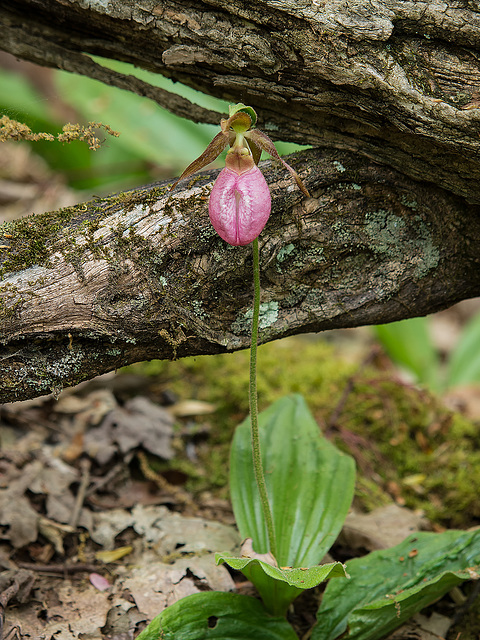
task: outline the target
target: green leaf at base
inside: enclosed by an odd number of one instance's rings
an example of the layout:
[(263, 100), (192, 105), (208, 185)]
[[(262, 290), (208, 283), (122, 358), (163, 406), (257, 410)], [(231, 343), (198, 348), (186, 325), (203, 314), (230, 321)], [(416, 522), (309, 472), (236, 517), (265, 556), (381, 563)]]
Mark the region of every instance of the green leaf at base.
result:
[(480, 530), (465, 532), (452, 530), (439, 534), (421, 532), (411, 536), (400, 544), (386, 550), (372, 552), (366, 556), (347, 561), (347, 569), (352, 580), (339, 582), (333, 581), (328, 584), (317, 616), (318, 622), (312, 633), (311, 640), (335, 640), (340, 637), (344, 640), (380, 640), (423, 608), (434, 602), (464, 580), (480, 578)]
[[(259, 414), (259, 427), (263, 462), (267, 487), (277, 538), (277, 561), (280, 566), (307, 567), (318, 565), (327, 553), (340, 531), (352, 500), (355, 480), (355, 468), (353, 458), (342, 453), (322, 435), (319, 427), (301, 395), (292, 395), (281, 398)], [(250, 422), (248, 418), (236, 430), (231, 449), (230, 464), (230, 486), (232, 503), (237, 524), (242, 538), (252, 538), (255, 552), (265, 554), (268, 550), (268, 538), (264, 522), (253, 469), (250, 433)]]
[(258, 638), (265, 640), (299, 640), (292, 628), (284, 618), (274, 617), (268, 614), (259, 600), (251, 597), (232, 593), (211, 591), (193, 594), (184, 598), (167, 608), (154, 619), (147, 628), (142, 631), (136, 640), (242, 640)]
[(285, 615), (289, 605), (303, 590), (313, 588), (332, 577), (348, 577), (344, 564), (337, 562), (305, 568), (296, 568), (276, 567), (261, 560), (254, 558), (235, 557), (227, 553), (216, 553), (215, 558), (217, 564), (226, 563), (232, 568), (241, 572), (255, 585), (261, 596), (267, 610), (279, 615)]

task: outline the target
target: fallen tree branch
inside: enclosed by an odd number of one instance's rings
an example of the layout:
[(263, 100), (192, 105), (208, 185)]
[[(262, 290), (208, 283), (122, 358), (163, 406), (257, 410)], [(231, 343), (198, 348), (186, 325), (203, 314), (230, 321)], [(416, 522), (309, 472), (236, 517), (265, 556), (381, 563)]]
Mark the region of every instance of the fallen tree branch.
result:
[(249, 0), (239, 3), (223, 0), (187, 2), (183, 0), (119, 0), (112, 2), (90, 2), (86, 0), (18, 0), (14, 3), (0, 0), (1, 48), (22, 59), (92, 77), (152, 99), (173, 112), (196, 121), (218, 123), (219, 115), (124, 72), (110, 69), (100, 58), (121, 60), (168, 77), (225, 100), (250, 104), (260, 114), (260, 127), (274, 139), (354, 150), (415, 178), (431, 181), (473, 202), (480, 203), (480, 63), (480, 13), (475, 3), (437, 0), (432, 2), (397, 0), (323, 0), (318, 2), (293, 0)]
[[(249, 347), (252, 297), (251, 247), (230, 247), (215, 234), (208, 220), (207, 202), (214, 171), (182, 182), (168, 201), (166, 182), (2, 225), (0, 229), (0, 403), (53, 392), (132, 362), (154, 358), (170, 358), (231, 351)], [(480, 274), (477, 241), (480, 230), (480, 208), (429, 184), (415, 181), (356, 154), (320, 148), (296, 154), (289, 159), (314, 197), (305, 200), (281, 167), (265, 163), (265, 175), (272, 191), (273, 213), (260, 239), (262, 300), (260, 325), (262, 342), (298, 333), (385, 322), (430, 313), (480, 293)]]

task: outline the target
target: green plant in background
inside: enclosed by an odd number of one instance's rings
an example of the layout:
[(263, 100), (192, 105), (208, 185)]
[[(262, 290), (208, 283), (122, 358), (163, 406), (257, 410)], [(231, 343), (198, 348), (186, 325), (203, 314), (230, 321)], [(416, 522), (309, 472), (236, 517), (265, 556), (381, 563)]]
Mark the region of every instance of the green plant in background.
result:
[(442, 363), (440, 355), (433, 341), (429, 325), (429, 319), (425, 317), (414, 318), (385, 325), (380, 325), (374, 328), (375, 334), (393, 361), (411, 373), (417, 382), (426, 386), (437, 393), (457, 386), (480, 382), (480, 314), (473, 317), (465, 327), (458, 343), (450, 355), (446, 363)]
[[(299, 594), (330, 578), (338, 577), (327, 586), (318, 614), (318, 623), (312, 631), (313, 640), (335, 640), (340, 637), (352, 640), (379, 640), (409, 617), (446, 593), (463, 580), (480, 578), (480, 531), (466, 533), (450, 531), (445, 534), (421, 533), (390, 549), (342, 564), (338, 562), (321, 563), (339, 533), (353, 497), (354, 483), (354, 462), (324, 438), (300, 395), (282, 397), (257, 416), (256, 363), (260, 293), (258, 236), (270, 213), (270, 200), (262, 195), (264, 187), (255, 166), (260, 156), (250, 144), (246, 135), (257, 118), (252, 109), (240, 104), (229, 109), (230, 117), (222, 123), (222, 129), (201, 157), (189, 166), (183, 175), (189, 175), (211, 161), (226, 144), (231, 144), (226, 168), (213, 188), (221, 192), (210, 201), (210, 217), (219, 234), (232, 244), (247, 244), (253, 240), (254, 276), (254, 299), (250, 364), (250, 417), (237, 428), (231, 447), (230, 466), (230, 485), (232, 504), (240, 534), (246, 539), (239, 556), (223, 553), (216, 554), (216, 560), (242, 572), (257, 588), (263, 603), (244, 595), (213, 592), (200, 593), (184, 598), (165, 610), (138, 636), (138, 640), (248, 639), (261, 636), (273, 640), (288, 640), (298, 637), (285, 619), (289, 606)], [(229, 170), (228, 181), (221, 176)]]
[[(53, 169), (65, 174), (70, 185), (77, 189), (101, 188), (103, 192), (116, 188), (127, 188), (160, 177), (172, 177), (187, 162), (189, 153), (202, 150), (211, 137), (212, 125), (195, 125), (160, 108), (152, 102), (130, 92), (107, 86), (95, 80), (61, 71), (51, 71), (49, 91), (54, 97), (46, 99), (27, 77), (4, 70), (0, 74), (0, 115), (4, 113), (14, 119), (25, 123), (35, 131), (41, 130), (55, 135), (60, 131), (65, 119), (63, 112), (67, 111), (69, 117), (87, 121), (102, 120), (122, 133), (118, 139), (110, 140), (97, 153), (92, 153), (81, 145), (66, 147), (57, 144), (53, 148), (42, 142), (35, 143), (35, 151), (44, 157)], [(117, 63), (116, 68), (126, 73), (155, 79), (155, 84), (169, 88), (172, 82), (159, 76), (138, 70), (131, 65)], [(225, 102), (205, 96), (203, 105), (207, 108), (225, 109)], [(176, 89), (195, 101), (200, 94), (178, 84)], [(63, 111), (57, 107), (62, 104)]]
[[(34, 131), (45, 131), (54, 135), (60, 132), (67, 116), (62, 112), (69, 111), (68, 119), (74, 118), (85, 122), (101, 120), (122, 133), (118, 139), (110, 139), (95, 154), (83, 145), (67, 146), (42, 142), (35, 142), (35, 152), (43, 156), (51, 168), (65, 175), (68, 182), (75, 189), (106, 193), (114, 189), (125, 189), (157, 179), (168, 178), (178, 174), (189, 161), (191, 154), (199, 154), (212, 138), (216, 126), (205, 124), (196, 124), (172, 114), (145, 98), (92, 79), (62, 71), (49, 70), (46, 95), (24, 75), (0, 69), (0, 113), (27, 124)], [(228, 103), (200, 93), (190, 88), (153, 73), (139, 69), (130, 64), (97, 58), (102, 65), (146, 81), (150, 84), (180, 95), (205, 108), (225, 112)], [(280, 143), (281, 153), (288, 153), (300, 147), (291, 143)]]

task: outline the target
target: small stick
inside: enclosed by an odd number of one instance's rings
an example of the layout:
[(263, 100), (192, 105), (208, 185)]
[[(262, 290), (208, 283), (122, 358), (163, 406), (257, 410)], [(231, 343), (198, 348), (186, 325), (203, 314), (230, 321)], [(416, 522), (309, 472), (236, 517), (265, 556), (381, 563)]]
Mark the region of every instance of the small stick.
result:
[(86, 572), (93, 572), (98, 570), (97, 566), (90, 564), (81, 564), (81, 563), (69, 565), (65, 564), (42, 564), (19, 562), (18, 566), (25, 569), (42, 573), (52, 573), (62, 575), (62, 574)]
[(69, 522), (69, 524), (73, 529), (77, 529), (78, 522), (90, 481), (90, 472), (91, 462), (87, 459), (81, 460), (82, 476), (79, 488), (78, 489), (74, 506)]
[(86, 497), (88, 498), (92, 496), (98, 490), (103, 488), (111, 482), (118, 475), (123, 472), (130, 463), (133, 457), (133, 452), (129, 452), (131, 453), (126, 454), (122, 460), (110, 469), (110, 470), (107, 474), (92, 481), (91, 485), (86, 492)]
[(369, 365), (378, 356), (378, 348), (373, 348), (360, 364), (356, 372), (349, 378), (340, 398), (336, 406), (332, 412), (327, 422), (327, 428), (330, 429), (335, 427), (342, 412), (349, 396), (353, 390), (359, 373)]
[(171, 494), (180, 502), (196, 510), (196, 506), (188, 493), (180, 488), (173, 485), (166, 480), (162, 475), (155, 472), (150, 466), (146, 454), (142, 451), (137, 451), (137, 458), (140, 464), (141, 470), (145, 478), (155, 483), (161, 490)]

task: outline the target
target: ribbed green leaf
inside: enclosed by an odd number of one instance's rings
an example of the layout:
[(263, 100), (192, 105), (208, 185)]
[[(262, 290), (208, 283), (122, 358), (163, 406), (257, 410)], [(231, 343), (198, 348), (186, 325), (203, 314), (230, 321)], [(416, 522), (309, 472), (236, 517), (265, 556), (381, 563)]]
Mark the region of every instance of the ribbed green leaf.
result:
[(345, 565), (339, 562), (335, 562), (308, 568), (301, 568), (275, 567), (261, 560), (254, 558), (239, 558), (226, 553), (215, 555), (217, 564), (225, 562), (232, 568), (242, 572), (257, 588), (267, 610), (276, 614), (285, 614), (290, 604), (303, 590), (313, 588), (332, 577), (348, 577), (345, 570)]
[[(331, 443), (322, 436), (320, 429), (301, 396), (291, 395), (280, 399), (259, 415), (260, 439), (268, 493), (271, 505), (277, 540), (277, 561), (280, 566), (303, 567), (318, 565), (335, 540), (342, 526), (353, 496), (355, 472), (353, 458), (343, 454)], [(248, 418), (237, 429), (232, 443), (230, 463), (230, 486), (232, 503), (238, 527), (243, 538), (252, 538), (254, 549), (258, 554), (268, 552), (267, 534), (259, 501), (253, 468), (250, 438), (250, 423)]]
[(299, 640), (292, 628), (284, 618), (271, 616), (266, 611), (259, 600), (243, 595), (214, 591), (197, 593), (182, 599), (166, 609), (154, 619), (146, 629), (140, 633), (136, 640), (244, 640), (258, 638), (265, 640)]
[(311, 640), (335, 640), (341, 636), (343, 640), (376, 640), (384, 637), (416, 613), (445, 594), (454, 586), (465, 580), (480, 578), (480, 531), (466, 532), (451, 530), (441, 534), (421, 532), (411, 536), (400, 544), (389, 549), (373, 552), (364, 557), (347, 561), (347, 569), (351, 579), (347, 581), (333, 581), (328, 584), (317, 616), (318, 622), (312, 633)]

